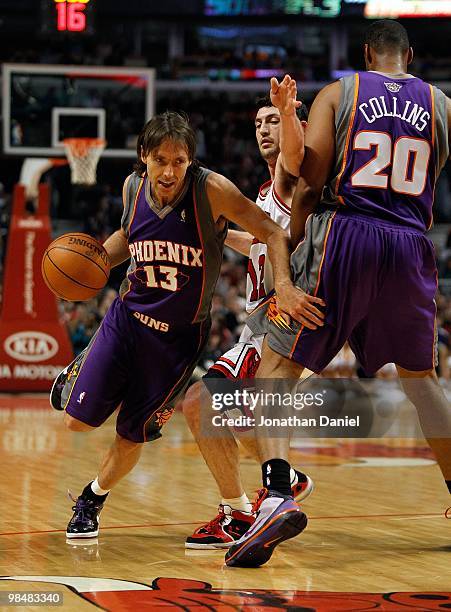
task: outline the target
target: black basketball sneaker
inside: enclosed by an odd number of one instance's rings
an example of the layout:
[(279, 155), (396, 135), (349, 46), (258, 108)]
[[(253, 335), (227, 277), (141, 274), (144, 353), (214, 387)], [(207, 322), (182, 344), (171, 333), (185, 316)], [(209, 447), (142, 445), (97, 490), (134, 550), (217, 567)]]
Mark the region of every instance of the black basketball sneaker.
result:
[(54, 381), (51, 389), (49, 399), (51, 407), (55, 409), (60, 411), (64, 409), (62, 402), (62, 393), (65, 385), (69, 378), (77, 374), (78, 369), (78, 365), (80, 361), (80, 354), (65, 368), (62, 370)]
[(72, 508), (74, 513), (67, 526), (66, 535), (67, 539), (78, 538), (92, 538), (98, 536), (99, 530), (99, 516), (105, 502), (96, 502), (82, 494), (76, 499), (69, 493), (70, 498), (76, 503)]

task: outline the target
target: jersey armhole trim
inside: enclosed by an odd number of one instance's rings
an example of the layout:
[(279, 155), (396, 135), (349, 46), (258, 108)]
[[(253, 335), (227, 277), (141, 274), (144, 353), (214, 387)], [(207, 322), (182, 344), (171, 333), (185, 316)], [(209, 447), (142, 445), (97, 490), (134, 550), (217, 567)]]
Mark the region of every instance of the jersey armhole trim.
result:
[[(198, 202), (197, 198), (196, 187), (196, 182), (197, 181), (193, 180), (192, 190), (194, 207), (195, 216), (198, 234), (200, 241), (202, 249), (202, 287), (198, 305), (194, 316), (191, 323), (195, 323), (199, 314), (200, 309), (203, 303), (206, 280), (205, 252), (204, 238), (202, 232), (201, 226), (199, 220)], [(208, 203), (210, 210), (211, 215), (211, 207), (209, 201)]]
[(355, 75), (354, 88), (354, 93), (353, 104), (347, 132), (344, 150), (342, 167), (339, 174), (337, 178), (335, 189), (335, 195), (339, 197), (338, 193), (342, 176), (345, 170), (347, 161), (350, 138), (355, 118), (357, 104), (359, 91), (359, 75), (357, 72)]
[(429, 85), (430, 92), (431, 98), (431, 123), (432, 127), (431, 132), (431, 142), (432, 148), (435, 153), (435, 97), (433, 87), (430, 83)]
[(269, 180), (265, 182), (260, 186), (258, 196), (259, 197), (263, 200), (264, 200), (267, 194), (267, 191), (264, 195), (263, 191), (266, 187), (270, 187), (273, 181), (271, 180)]
[(291, 210), (288, 206), (279, 195), (276, 190), (275, 185), (273, 187), (273, 191), (274, 199), (276, 203), (281, 210), (281, 211), (285, 213), (286, 215), (291, 216)]
[(145, 181), (145, 177), (142, 177), (139, 184), (134, 200), (132, 215), (131, 215), (129, 224), (127, 230), (127, 234), (129, 237), (132, 225), (132, 224), (134, 220), (136, 212), (138, 199)]

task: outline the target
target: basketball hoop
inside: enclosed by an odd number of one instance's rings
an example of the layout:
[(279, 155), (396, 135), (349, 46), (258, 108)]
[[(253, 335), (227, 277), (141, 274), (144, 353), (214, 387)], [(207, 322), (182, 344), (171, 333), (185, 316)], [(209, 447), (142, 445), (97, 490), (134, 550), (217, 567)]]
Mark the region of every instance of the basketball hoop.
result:
[(71, 169), (71, 183), (78, 184), (92, 185), (96, 183), (96, 170), (99, 159), (106, 145), (106, 141), (99, 138), (68, 138), (63, 141), (66, 153)]

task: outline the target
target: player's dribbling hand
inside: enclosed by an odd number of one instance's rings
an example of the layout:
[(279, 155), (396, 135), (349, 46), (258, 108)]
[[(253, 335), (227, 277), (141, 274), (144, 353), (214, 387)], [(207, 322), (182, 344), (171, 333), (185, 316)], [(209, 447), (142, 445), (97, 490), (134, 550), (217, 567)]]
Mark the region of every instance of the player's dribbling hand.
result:
[(288, 75), (286, 75), (279, 85), (278, 80), (274, 77), (271, 78), (271, 82), (270, 96), (272, 104), (278, 109), (281, 115), (293, 115), (297, 109), (301, 106), (302, 102), (297, 100), (297, 85), (295, 80)]
[(293, 285), (287, 285), (281, 289), (279, 287), (276, 298), (278, 310), (289, 326), (291, 317), (309, 329), (314, 330), (324, 325), (324, 314), (318, 307), (325, 307), (325, 302), (320, 298), (308, 294)]

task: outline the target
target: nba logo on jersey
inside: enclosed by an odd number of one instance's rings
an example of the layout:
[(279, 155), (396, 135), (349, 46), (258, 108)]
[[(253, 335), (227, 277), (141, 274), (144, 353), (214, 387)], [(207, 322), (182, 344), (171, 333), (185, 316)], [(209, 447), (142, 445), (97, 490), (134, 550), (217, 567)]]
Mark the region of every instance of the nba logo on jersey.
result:
[(384, 82), (384, 84), (388, 91), (395, 93), (399, 92), (400, 90), (403, 86), (404, 85), (392, 82)]
[(84, 392), (81, 392), (77, 400), (77, 403), (81, 404), (83, 400), (86, 395), (86, 392), (82, 391)]

